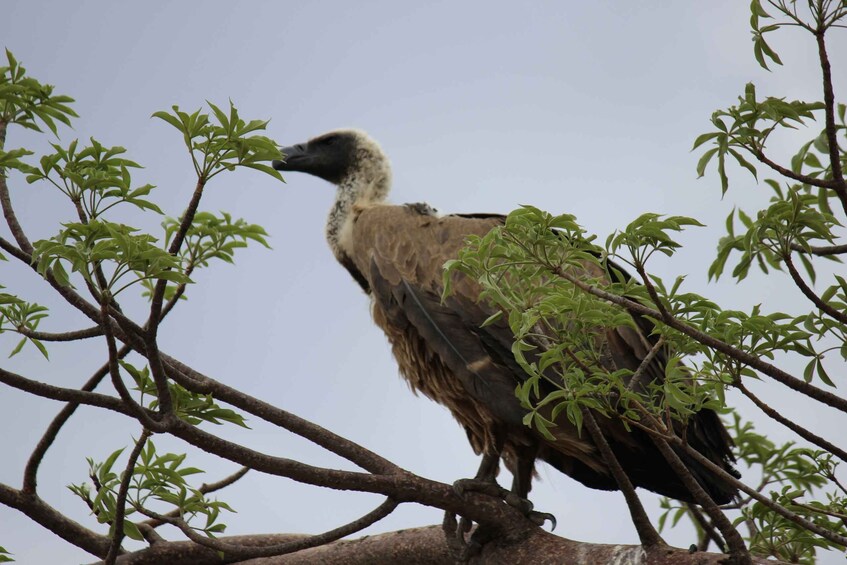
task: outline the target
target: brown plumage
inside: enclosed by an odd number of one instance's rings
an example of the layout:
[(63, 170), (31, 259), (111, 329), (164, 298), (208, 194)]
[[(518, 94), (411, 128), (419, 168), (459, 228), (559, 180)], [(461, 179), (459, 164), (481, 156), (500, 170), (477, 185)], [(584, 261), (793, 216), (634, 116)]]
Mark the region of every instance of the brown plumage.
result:
[[(285, 160), (273, 162), (276, 170), (309, 172), (338, 186), (337, 197), (327, 222), (327, 238), (334, 255), (372, 299), (374, 321), (386, 333), (402, 374), (412, 389), (447, 407), (463, 427), (475, 452), (484, 456), (477, 478), (493, 480), (501, 458), (514, 476), (512, 491), (524, 498), (528, 493), (537, 458), (590, 487), (609, 490), (618, 488), (597, 449), (584, 433), (581, 437), (563, 414), (557, 419), (552, 442), (521, 422), (525, 413), (515, 395), (515, 386), (527, 378), (510, 353), (514, 337), (504, 321), (480, 327), (494, 311), (479, 300), (480, 287), (467, 277), (457, 277), (450, 297), (441, 302), (443, 263), (456, 257), (468, 235), (483, 235), (504, 221), (503, 216), (482, 214), (438, 216), (427, 204), (391, 205), (384, 203), (392, 182), (388, 161), (377, 144), (362, 131), (338, 130), (313, 139), (308, 142), (283, 149)], [(618, 420), (596, 416), (604, 434), (634, 485), (689, 502), (692, 497), (644, 433), (626, 431)], [(652, 346), (649, 321), (636, 318), (640, 331), (624, 326), (597, 336), (608, 353), (603, 364), (612, 369), (626, 368), (635, 371)], [(690, 419), (686, 433), (690, 445), (733, 474), (730, 438), (714, 411), (704, 409)], [(692, 460), (683, 458), (694, 476), (719, 504), (729, 502), (736, 492)], [(645, 377), (652, 380), (663, 378), (666, 355), (660, 352), (654, 359)], [(608, 277), (598, 266), (586, 264), (592, 275)]]

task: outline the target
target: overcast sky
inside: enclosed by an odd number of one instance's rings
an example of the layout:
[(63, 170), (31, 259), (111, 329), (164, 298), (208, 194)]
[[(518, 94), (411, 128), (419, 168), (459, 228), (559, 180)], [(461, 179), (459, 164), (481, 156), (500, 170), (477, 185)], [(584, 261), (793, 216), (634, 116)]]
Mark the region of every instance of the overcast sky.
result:
[[(767, 193), (745, 172), (733, 169), (731, 191), (722, 199), (714, 171), (697, 181), (692, 140), (708, 129), (711, 112), (734, 102), (747, 81), (755, 80), (762, 95), (820, 98), (813, 41), (792, 28), (774, 37), (787, 68), (768, 75), (752, 59), (747, 2), (454, 2), (141, 2), (5, 0), (0, 39), (38, 79), (75, 98), (80, 119), (60, 131), (61, 143), (94, 136), (106, 145), (122, 145), (145, 169), (134, 174), (137, 183), (156, 183), (155, 198), (172, 217), (182, 211), (193, 187), (191, 166), (176, 130), (149, 115), (175, 104), (192, 111), (208, 100), (224, 106), (231, 98), (246, 119), (271, 119), (268, 134), (285, 146), (338, 127), (359, 127), (379, 141), (393, 162), (395, 202), (426, 201), (442, 212), (506, 212), (523, 203), (573, 215), (601, 238), (646, 211), (695, 216), (709, 226), (684, 234), (685, 249), (671, 260), (657, 260), (651, 269), (667, 279), (686, 274), (688, 289), (707, 294), (726, 307), (764, 306), (795, 311), (806, 307), (780, 276), (706, 284), (706, 271), (729, 210), (766, 201)], [(161, 349), (215, 378), (336, 431), (420, 475), (447, 482), (473, 475), (478, 464), (460, 428), (443, 407), (413, 396), (399, 376), (385, 339), (370, 321), (367, 299), (328, 251), (322, 230), (334, 193), (325, 181), (291, 174), (284, 185), (252, 170), (219, 176), (209, 185), (201, 209), (230, 212), (268, 229), (273, 250), (255, 246), (239, 254), (236, 267), (221, 264), (197, 273), (188, 298), (169, 318), (161, 333)], [(219, 495), (239, 512), (227, 517), (228, 533), (321, 532), (351, 520), (379, 504), (378, 497), (324, 490), (254, 473)], [(40, 493), (52, 505), (91, 528), (103, 531), (64, 485), (86, 480), (86, 456), (101, 460), (139, 435), (138, 428), (111, 414), (81, 408), (46, 457), (39, 479)], [(544, 465), (531, 495), (538, 509), (557, 515), (560, 535), (585, 541), (637, 543), (621, 495), (590, 490)], [(18, 487), (26, 458), (60, 405), (5, 389), (0, 397), (0, 481)], [(105, 346), (98, 340), (83, 347), (55, 344), (48, 363), (31, 349), (1, 364), (9, 369), (62, 386), (77, 387), (102, 363)], [(87, 562), (93, 559), (5, 506), (0, 509), (0, 541), (22, 564)], [(58, 222), (74, 218), (56, 191), (12, 177), (9, 182), (20, 220), (34, 240), (55, 234)], [(319, 465), (350, 466), (281, 430), (251, 420), (254, 430), (210, 429), (269, 453)], [(53, 298), (45, 284), (11, 262), (0, 264), (0, 284), (55, 309), (39, 329), (61, 331), (85, 327), (86, 321)], [(771, 382), (758, 388), (784, 412), (817, 429), (843, 430), (847, 422), (812, 404), (795, 401)], [(441, 522), (440, 511), (406, 504), (368, 533)], [(237, 467), (189, 449), (194, 464), (209, 471), (201, 480), (214, 482)], [(10, 130), (6, 146), (48, 151), (47, 140), (16, 128)], [(832, 45), (837, 94), (845, 92), (844, 38)], [(117, 218), (156, 230), (161, 218), (147, 214)], [(667, 535), (672, 544), (686, 546), (695, 541), (689, 529)], [(738, 406), (767, 432), (777, 429), (744, 404)], [(775, 139), (775, 153), (784, 158), (797, 139)], [(12, 336), (0, 336), (0, 360), (15, 345)], [(159, 449), (187, 450), (178, 442), (156, 437)], [(644, 493), (653, 516), (658, 515), (657, 497)], [(129, 302), (129, 310), (141, 318), (144, 304)], [(843, 364), (833, 363), (833, 373), (843, 380)]]

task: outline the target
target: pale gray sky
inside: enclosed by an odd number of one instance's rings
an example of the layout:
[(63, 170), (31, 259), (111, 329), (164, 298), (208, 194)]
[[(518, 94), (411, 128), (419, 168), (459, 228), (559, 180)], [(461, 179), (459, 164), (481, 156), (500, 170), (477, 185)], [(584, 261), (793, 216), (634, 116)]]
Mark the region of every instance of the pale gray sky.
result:
[[(193, 189), (192, 170), (178, 133), (150, 114), (175, 104), (192, 111), (207, 99), (221, 105), (231, 98), (245, 118), (272, 118), (267, 134), (283, 144), (299, 142), (330, 129), (352, 126), (367, 130), (393, 159), (395, 201), (426, 201), (443, 212), (506, 212), (525, 202), (555, 212), (570, 212), (600, 237), (647, 211), (695, 216), (709, 227), (684, 234), (685, 249), (672, 260), (656, 261), (652, 270), (667, 278), (687, 273), (689, 287), (733, 308), (760, 302), (777, 309), (805, 307), (779, 276), (707, 285), (706, 270), (730, 208), (763, 202), (768, 195), (744, 172), (733, 169), (733, 185), (722, 201), (715, 173), (695, 181), (696, 153), (688, 153), (695, 135), (708, 130), (711, 112), (734, 102), (748, 80), (756, 81), (762, 94), (817, 99), (819, 95), (813, 42), (793, 29), (775, 36), (788, 70), (767, 74), (753, 62), (746, 2), (532, 2), (139, 2), (6, 0), (0, 38), (36, 78), (75, 98), (80, 119), (60, 132), (62, 142), (94, 136), (106, 145), (125, 145), (131, 158), (146, 166), (134, 178), (158, 185), (154, 196), (170, 216), (179, 214)], [(250, 170), (215, 178), (201, 208), (228, 211), (268, 229), (273, 250), (254, 247), (239, 254), (236, 267), (221, 264), (196, 274), (197, 285), (161, 332), (162, 348), (197, 369), (355, 440), (415, 473), (446, 482), (474, 474), (477, 464), (463, 432), (443, 408), (411, 394), (399, 376), (383, 335), (371, 324), (366, 298), (328, 252), (322, 229), (334, 192), (324, 181), (291, 174), (285, 186)], [(356, 517), (380, 503), (376, 497), (317, 489), (255, 473), (220, 495), (237, 509), (227, 533), (324, 531)], [(43, 464), (39, 489), (48, 502), (93, 529), (99, 528), (65, 485), (86, 479), (86, 456), (100, 460), (138, 435), (138, 429), (109, 414), (83, 408), (64, 430)], [(621, 495), (590, 490), (544, 466), (531, 495), (537, 507), (559, 517), (558, 534), (582, 541), (636, 543)], [(24, 461), (60, 405), (6, 389), (0, 398), (1, 481), (19, 487)], [(0, 542), (23, 564), (92, 561), (90, 557), (8, 508), (0, 508)], [(37, 379), (77, 387), (102, 362), (103, 344), (98, 340), (83, 350), (64, 344), (52, 345), (50, 363), (30, 350), (0, 364)], [(10, 182), (20, 219), (34, 239), (53, 235), (57, 221), (71, 219), (70, 209), (48, 186), (30, 186), (14, 176)], [(347, 465), (278, 429), (252, 422), (254, 430), (212, 429), (265, 452), (323, 465)], [(56, 309), (41, 329), (59, 331), (82, 327), (86, 321), (62, 307), (39, 281), (12, 263), (0, 264), (0, 283)], [(440, 511), (406, 504), (368, 532), (438, 523)], [(818, 428), (844, 429), (845, 419), (832, 419), (812, 404), (793, 402), (784, 411)], [(193, 460), (208, 471), (202, 480), (215, 481), (236, 467), (191, 450)], [(846, 91), (843, 38), (832, 45), (837, 94)], [(6, 144), (45, 151), (46, 140), (13, 128)], [(672, 543), (685, 546), (695, 540), (687, 529), (667, 535)], [(151, 214), (121, 219), (155, 228), (160, 220)], [(789, 397), (768, 381), (761, 393), (778, 401)], [(156, 437), (159, 449), (186, 450), (179, 442)], [(797, 140), (777, 141), (776, 152), (784, 156)], [(0, 357), (13, 346), (12, 337), (1, 336)], [(657, 515), (656, 496), (644, 494), (653, 515)], [(129, 304), (139, 316), (144, 304)]]

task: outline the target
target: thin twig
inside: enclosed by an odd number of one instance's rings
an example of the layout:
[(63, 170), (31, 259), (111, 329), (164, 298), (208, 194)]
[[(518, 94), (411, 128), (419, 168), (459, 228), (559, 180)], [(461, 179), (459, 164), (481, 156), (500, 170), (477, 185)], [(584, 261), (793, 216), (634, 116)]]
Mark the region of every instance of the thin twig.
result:
[(751, 488), (733, 476), (678, 438), (674, 437), (666, 437), (665, 440), (684, 451), (686, 455), (694, 459), (723, 480), (787, 519), (820, 536), (843, 547), (847, 547), (847, 537), (836, 533), (828, 529), (819, 526), (814, 523), (799, 516), (757, 491)]
[(825, 120), (825, 129), (828, 143), (830, 167), (833, 179), (833, 187), (841, 202), (844, 211), (847, 215), (847, 183), (844, 178), (841, 163), (841, 157), (837, 140), (837, 132), (835, 120), (834, 96), (830, 62), (826, 51), (825, 34), (826, 28), (821, 26), (815, 33), (823, 81)]
[[(206, 494), (220, 490), (234, 483), (246, 475), (250, 468), (248, 467), (242, 467), (239, 471), (215, 483), (203, 484), (198, 488), (199, 493)], [(146, 526), (152, 528), (156, 528), (168, 522), (154, 519), (150, 519), (138, 524), (140, 526)], [(167, 518), (180, 517), (180, 512), (178, 508), (164, 515)]]
[[(37, 473), (40, 465), (47, 451), (55, 440), (60, 430), (80, 405), (78, 402), (69, 402), (56, 416), (50, 423), (30, 456), (25, 467), (23, 477), (23, 492), (32, 494), (36, 492), (37, 484)], [(109, 373), (109, 364), (107, 363), (97, 370), (79, 390), (83, 392), (92, 392)], [(132, 349), (124, 344), (117, 353), (118, 359), (123, 359)]]
[(767, 157), (760, 148), (753, 148), (742, 146), (748, 151), (758, 160), (769, 167), (776, 172), (786, 177), (811, 186), (822, 188), (837, 189), (837, 185), (835, 181), (831, 180), (821, 179), (807, 175), (799, 174), (776, 163)]
[(155, 422), (143, 407), (134, 401), (122, 380), (118, 363), (117, 349), (108, 314), (108, 306), (107, 301), (104, 301), (102, 307), (102, 325), (107, 344), (109, 359), (108, 363), (111, 380), (113, 385), (124, 403), (145, 427), (158, 432), (162, 432), (167, 431), (167, 426), (162, 422)]
[(551, 271), (586, 292), (620, 306), (631, 312), (651, 317), (709, 347), (727, 355), (774, 379), (784, 385), (836, 409), (847, 412), (847, 400), (830, 392), (819, 388), (793, 376), (758, 357), (734, 347), (705, 333), (670, 315), (664, 315), (660, 312), (635, 301), (590, 285), (559, 267), (552, 266)]
[(124, 529), (125, 508), (129, 487), (137, 460), (152, 433), (151, 431), (145, 428), (142, 432), (133, 449), (129, 456), (126, 467), (121, 480), (115, 503), (115, 516), (112, 524), (113, 532), (112, 539), (108, 553), (105, 559), (105, 565), (114, 565), (117, 556), (121, 550), (121, 542), (124, 536)]
[(698, 546), (698, 551), (706, 551), (708, 548), (708, 542), (713, 541), (721, 552), (726, 552), (726, 544), (711, 522), (700, 511), (695, 505), (688, 503), (684, 503), (687, 509), (704, 533), (703, 543)]
[(663, 347), (665, 343), (665, 336), (661, 335), (654, 345), (651, 348), (647, 355), (643, 358), (634, 374), (632, 376), (630, 382), (627, 386), (627, 389), (631, 391), (638, 391), (648, 367), (655, 357)]
[[(198, 178), (192, 197), (180, 223), (180, 225), (169, 247), (168, 252), (175, 257), (179, 252), (193, 221), (203, 194), (203, 190), (207, 179), (201, 175)], [(156, 334), (161, 316), (163, 299), (167, 284), (167, 280), (163, 279), (159, 279), (156, 284), (152, 297), (151, 302), (150, 314), (148, 320), (147, 325), (154, 338)]]
[[(18, 221), (12, 204), (6, 179), (5, 173), (0, 173), (0, 202), (6, 222), (15, 240), (22, 251), (30, 255), (32, 254), (33, 248), (23, 229)], [(0, 139), (5, 141), (7, 126), (6, 122), (0, 120)], [(0, 145), (1, 150), (3, 145)]]
[(817, 435), (787, 418), (767, 404), (746, 388), (739, 378), (732, 385), (740, 391), (768, 416), (796, 433), (801, 437), (847, 462), (847, 452), (823, 438)]
[(847, 314), (840, 312), (825, 302), (818, 296), (814, 292), (805, 282), (793, 263), (790, 253), (786, 253), (783, 258), (792, 279), (801, 292), (817, 307), (826, 314), (843, 324), (847, 324)]
[[(743, 538), (710, 496), (697, 481), (679, 456), (670, 446), (660, 434), (650, 434), (651, 439), (697, 503), (701, 506), (726, 541), (730, 553), (743, 562), (750, 563), (750, 555)], [(680, 443), (687, 445), (681, 438)]]

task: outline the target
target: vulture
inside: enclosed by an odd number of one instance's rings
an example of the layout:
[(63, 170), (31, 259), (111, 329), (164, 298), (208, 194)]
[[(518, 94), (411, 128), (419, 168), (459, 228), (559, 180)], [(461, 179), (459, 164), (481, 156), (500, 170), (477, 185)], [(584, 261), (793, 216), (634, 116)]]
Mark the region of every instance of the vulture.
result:
[[(362, 131), (349, 129), (333, 131), (281, 150), (282, 158), (273, 162), (275, 170), (309, 173), (336, 185), (336, 196), (326, 224), (326, 237), (334, 256), (371, 299), (373, 319), (388, 338), (401, 373), (414, 392), (419, 392), (447, 408), (464, 429), (474, 451), (484, 456), (475, 480), (495, 483), (501, 460), (514, 477), (511, 492), (526, 501), (535, 471), (535, 461), (541, 460), (590, 488), (616, 491), (618, 486), (599, 451), (586, 432), (581, 435), (562, 413), (551, 429), (553, 440), (522, 423), (526, 413), (515, 394), (516, 386), (528, 378), (510, 351), (514, 337), (503, 318), (483, 326), (496, 310), (479, 299), (480, 287), (467, 276), (454, 283), (451, 295), (442, 301), (444, 263), (457, 257), (468, 235), (482, 236), (505, 221), (504, 216), (492, 214), (439, 215), (426, 204), (391, 205), (386, 201), (391, 185), (390, 163), (378, 144)], [(595, 417), (619, 462), (634, 485), (683, 501), (694, 502), (693, 497), (644, 432), (625, 429), (619, 418)], [(689, 445), (736, 477), (731, 440), (716, 412), (704, 408), (688, 419), (684, 436)], [(635, 323), (601, 334), (610, 352), (607, 368), (636, 370), (655, 342), (649, 320), (638, 318)], [(688, 469), (717, 504), (729, 503), (737, 491), (693, 459), (680, 454)], [(646, 374), (655, 379), (663, 378), (667, 354), (661, 352), (653, 358)]]

